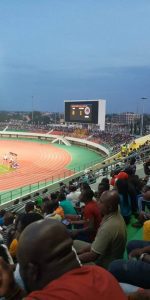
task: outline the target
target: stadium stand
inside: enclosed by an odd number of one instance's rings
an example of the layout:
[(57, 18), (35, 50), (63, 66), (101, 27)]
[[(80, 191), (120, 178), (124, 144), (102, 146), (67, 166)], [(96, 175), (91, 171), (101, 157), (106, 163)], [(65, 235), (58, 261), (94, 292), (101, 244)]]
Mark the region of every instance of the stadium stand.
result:
[[(2, 275), (7, 277), (9, 290), (0, 289), (0, 295), (10, 299), (43, 299), (55, 299), (59, 299), (61, 293), (62, 299), (92, 299), (110, 299), (110, 294), (112, 299), (150, 299), (148, 288), (150, 287), (149, 267), (150, 259), (150, 225), (149, 202), (150, 176), (149, 172), (150, 162), (149, 158), (150, 152), (149, 142), (147, 140), (142, 146), (133, 142), (133, 145), (118, 157), (114, 157), (112, 161), (106, 161), (101, 169), (87, 169), (81, 176), (77, 176), (71, 180), (67, 179), (55, 186), (54, 191), (51, 187), (14, 201), (13, 205), (7, 205), (4, 211), (0, 211), (1, 233), (0, 239), (1, 243), (0, 248), (2, 259), (0, 259)], [(69, 202), (75, 210), (75, 214), (65, 213), (61, 205), (60, 198), (63, 202), (66, 209)], [(13, 280), (13, 273), (8, 264), (16, 264), (16, 270), (14, 274), (17, 284), (9, 285)], [(138, 227), (134, 225), (143, 212), (144, 219)], [(24, 269), (24, 264), (29, 267), (31, 276), (27, 277), (26, 268)], [(90, 280), (95, 282), (92, 291), (89, 285)], [(142, 168), (146, 176), (137, 175)], [(71, 286), (66, 284), (68, 280), (73, 282)], [(51, 247), (53, 255), (47, 251)], [(95, 266), (85, 265), (92, 262)], [(25, 284), (26, 292), (21, 289)], [(21, 278), (18, 268), (20, 264)], [(79, 289), (81, 282), (83, 289)]]

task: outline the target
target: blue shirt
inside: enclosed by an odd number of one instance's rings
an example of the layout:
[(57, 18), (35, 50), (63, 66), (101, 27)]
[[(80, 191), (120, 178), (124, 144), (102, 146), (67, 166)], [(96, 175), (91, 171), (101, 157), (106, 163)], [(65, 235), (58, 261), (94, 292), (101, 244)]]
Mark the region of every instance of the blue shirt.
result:
[(131, 210), (131, 202), (130, 197), (128, 194), (127, 197), (123, 197), (123, 195), (121, 194), (119, 194), (120, 200), (119, 202), (120, 206), (120, 211), (122, 215), (122, 216), (126, 217), (131, 215), (132, 211)]

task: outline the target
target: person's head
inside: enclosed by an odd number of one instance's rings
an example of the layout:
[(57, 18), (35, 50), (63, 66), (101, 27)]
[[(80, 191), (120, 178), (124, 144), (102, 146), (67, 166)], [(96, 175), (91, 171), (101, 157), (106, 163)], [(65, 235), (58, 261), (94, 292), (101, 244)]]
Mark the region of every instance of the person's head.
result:
[(87, 182), (83, 182), (83, 184), (82, 182), (80, 188), (81, 192), (87, 190), (91, 190), (91, 189), (88, 183)]
[(119, 194), (127, 194), (128, 192), (128, 181), (125, 179), (120, 179), (116, 180), (116, 181), (115, 185), (117, 189)]
[(52, 201), (53, 200), (56, 200), (58, 196), (58, 194), (56, 193), (51, 193), (50, 197)]
[(22, 213), (21, 216), (20, 214), (16, 220), (16, 225), (15, 223), (17, 234), (20, 235), (21, 233), (27, 226), (36, 221), (42, 220), (43, 218), (43, 216), (38, 213), (34, 212), (32, 213), (28, 213), (30, 214)]
[(0, 218), (4, 217), (4, 216), (6, 212), (7, 211), (3, 209), (1, 210), (0, 211)]
[(150, 201), (150, 190), (146, 192), (145, 192), (143, 196), (144, 198), (144, 200), (149, 201)]
[[(43, 288), (53, 280), (56, 279), (72, 269), (79, 267), (79, 263), (76, 257), (75, 253), (72, 248), (72, 239), (69, 234), (64, 225), (54, 220), (49, 219), (44, 221), (35, 222), (27, 227), (20, 236), (17, 256), (20, 267), (20, 274), (23, 280), (27, 292), (30, 292), (34, 290), (39, 290)], [(36, 231), (38, 234), (34, 235)]]
[(66, 194), (62, 192), (58, 194), (57, 199), (59, 201), (67, 200), (66, 199)]
[(109, 185), (109, 179), (107, 177), (103, 177), (105, 178), (102, 178), (101, 183), (104, 184)]
[(0, 244), (0, 257), (2, 257), (3, 258), (5, 262), (9, 264), (10, 262), (10, 257), (7, 247), (2, 244)]
[(90, 202), (90, 200), (91, 202), (94, 196), (94, 192), (90, 189), (86, 189), (88, 190), (83, 190), (80, 195), (79, 198), (80, 201), (86, 203)]
[(104, 216), (109, 214), (114, 213), (118, 211), (119, 198), (119, 194), (114, 190), (110, 190), (112, 191), (107, 191), (103, 192), (103, 193), (100, 198), (98, 202), (98, 203), (100, 207), (101, 214)]
[(130, 166), (125, 167), (124, 171), (127, 175), (131, 176), (135, 173), (134, 172), (133, 168), (129, 165)]
[(6, 212), (4, 216), (4, 225), (8, 226), (9, 225), (13, 224), (14, 219), (14, 215), (10, 212)]
[(44, 201), (42, 209), (44, 213), (49, 214), (53, 213), (55, 209), (56, 206), (54, 201), (50, 200), (45, 202)]
[(105, 190), (109, 190), (110, 188), (109, 179), (108, 178), (104, 178), (100, 181), (102, 182), (98, 185), (102, 184), (105, 188)]
[(109, 190), (109, 186), (106, 185), (102, 183), (101, 182), (98, 186), (98, 197), (100, 197), (103, 192), (107, 190)]
[(34, 210), (35, 203), (32, 201), (30, 201), (26, 203), (25, 208), (25, 212), (28, 213), (35, 211)]
[(130, 165), (134, 165), (136, 161), (136, 158), (135, 157), (131, 157), (130, 160)]
[(72, 185), (69, 186), (69, 191), (71, 192), (75, 192), (77, 190), (76, 186)]

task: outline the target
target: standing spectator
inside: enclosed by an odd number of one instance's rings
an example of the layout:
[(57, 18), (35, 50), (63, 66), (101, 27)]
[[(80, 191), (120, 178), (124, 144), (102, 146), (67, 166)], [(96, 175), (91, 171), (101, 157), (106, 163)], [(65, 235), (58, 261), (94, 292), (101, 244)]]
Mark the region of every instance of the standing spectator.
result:
[(128, 181), (125, 179), (118, 179), (116, 182), (116, 187), (118, 191), (119, 195), (119, 200), (120, 210), (123, 217), (127, 225), (129, 223), (132, 211), (131, 208), (131, 201), (130, 196), (128, 192)]

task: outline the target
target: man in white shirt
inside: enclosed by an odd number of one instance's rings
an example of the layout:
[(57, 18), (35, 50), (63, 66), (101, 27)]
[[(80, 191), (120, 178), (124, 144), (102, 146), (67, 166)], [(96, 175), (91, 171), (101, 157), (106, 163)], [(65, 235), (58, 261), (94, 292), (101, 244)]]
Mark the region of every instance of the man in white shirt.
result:
[(72, 201), (73, 206), (76, 206), (76, 203), (79, 202), (80, 198), (79, 200), (79, 197), (81, 193), (81, 192), (76, 190), (78, 189), (74, 186), (72, 184), (69, 188), (69, 192), (70, 191), (68, 195), (67, 194), (66, 199)]

